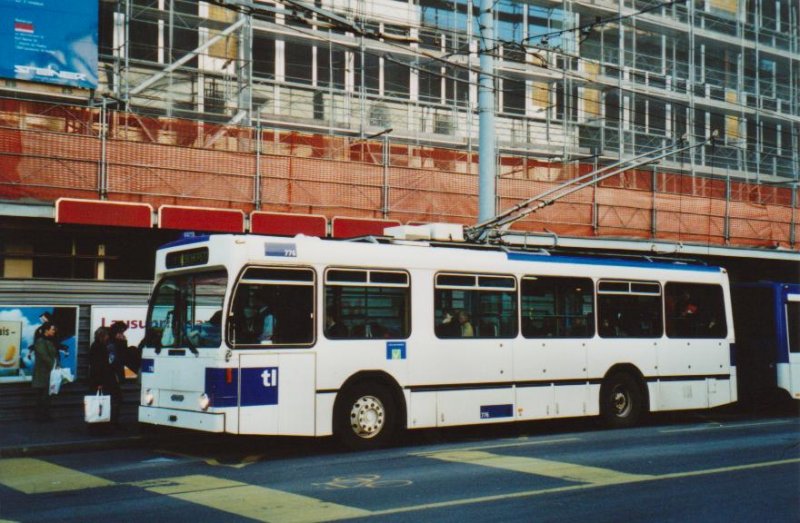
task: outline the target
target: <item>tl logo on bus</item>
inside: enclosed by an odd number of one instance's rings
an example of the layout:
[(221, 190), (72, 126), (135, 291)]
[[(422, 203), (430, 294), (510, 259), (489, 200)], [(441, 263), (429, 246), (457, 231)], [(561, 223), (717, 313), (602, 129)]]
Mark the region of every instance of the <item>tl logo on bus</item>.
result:
[(275, 387), (279, 386), (277, 382), (278, 378), (277, 368), (268, 368), (263, 370), (261, 374), (262, 381), (264, 388)]
[(279, 400), (279, 386), (278, 367), (261, 367), (259, 368), (243, 368), (242, 371), (240, 406), (258, 406), (277, 405)]

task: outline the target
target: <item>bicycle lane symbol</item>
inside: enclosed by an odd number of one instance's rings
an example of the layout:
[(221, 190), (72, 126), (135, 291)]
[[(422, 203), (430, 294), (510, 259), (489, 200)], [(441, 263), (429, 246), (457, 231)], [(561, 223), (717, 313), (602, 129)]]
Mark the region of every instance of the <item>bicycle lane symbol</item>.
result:
[(411, 480), (391, 480), (381, 479), (381, 476), (376, 474), (369, 474), (365, 475), (343, 476), (333, 478), (329, 481), (321, 483), (312, 483), (313, 486), (330, 490), (336, 490), (360, 488), (393, 488), (409, 486), (413, 483)]

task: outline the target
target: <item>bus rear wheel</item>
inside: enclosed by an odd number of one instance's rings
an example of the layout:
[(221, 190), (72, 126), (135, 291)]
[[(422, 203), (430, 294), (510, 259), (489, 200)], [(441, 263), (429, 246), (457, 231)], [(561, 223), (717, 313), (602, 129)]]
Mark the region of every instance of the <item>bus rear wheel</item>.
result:
[(397, 411), (393, 397), (388, 388), (378, 383), (370, 383), (356, 384), (344, 391), (334, 413), (335, 417), (334, 433), (341, 443), (352, 450), (363, 450), (384, 447), (393, 441), (397, 432)]
[(639, 381), (627, 373), (621, 372), (611, 375), (606, 379), (601, 387), (600, 396), (600, 409), (601, 415), (607, 425), (616, 428), (622, 428), (636, 425), (642, 414), (644, 406), (644, 396)]

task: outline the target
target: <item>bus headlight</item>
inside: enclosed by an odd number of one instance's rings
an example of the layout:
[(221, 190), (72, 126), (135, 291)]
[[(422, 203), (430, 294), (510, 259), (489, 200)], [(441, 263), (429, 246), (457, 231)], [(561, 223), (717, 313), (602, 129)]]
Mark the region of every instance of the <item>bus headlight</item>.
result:
[(149, 406), (153, 404), (154, 402), (154, 395), (151, 390), (152, 389), (147, 389), (144, 391), (143, 398), (143, 404)]
[(207, 395), (207, 394), (204, 393), (200, 396), (199, 401), (199, 405), (200, 409), (204, 411), (208, 409), (210, 405), (210, 399)]

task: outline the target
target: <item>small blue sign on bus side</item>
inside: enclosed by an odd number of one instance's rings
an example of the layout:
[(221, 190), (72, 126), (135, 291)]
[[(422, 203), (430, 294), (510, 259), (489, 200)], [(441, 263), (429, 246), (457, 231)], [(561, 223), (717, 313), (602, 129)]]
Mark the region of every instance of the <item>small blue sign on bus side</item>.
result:
[(292, 243), (269, 243), (265, 243), (265, 256), (278, 257), (297, 257), (297, 251), (296, 244)]
[(154, 373), (154, 359), (145, 358), (141, 360), (140, 369), (140, 373)]
[(501, 405), (485, 405), (480, 407), (480, 419), (507, 418), (513, 417), (513, 404), (503, 404)]
[(268, 367), (266, 368), (247, 368), (241, 369), (242, 376), (241, 387), (240, 406), (253, 406), (278, 405), (278, 367)]
[(406, 342), (386, 342), (386, 356), (388, 360), (401, 360), (406, 359)]

